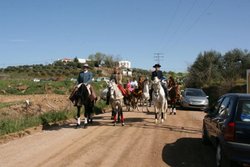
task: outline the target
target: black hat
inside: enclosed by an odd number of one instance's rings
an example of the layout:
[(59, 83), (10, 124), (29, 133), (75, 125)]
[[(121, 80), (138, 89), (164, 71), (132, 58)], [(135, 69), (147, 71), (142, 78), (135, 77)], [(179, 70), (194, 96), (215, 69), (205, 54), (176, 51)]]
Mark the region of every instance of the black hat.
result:
[(156, 64), (153, 66), (154, 68), (159, 67), (160, 69), (161, 65), (160, 64)]

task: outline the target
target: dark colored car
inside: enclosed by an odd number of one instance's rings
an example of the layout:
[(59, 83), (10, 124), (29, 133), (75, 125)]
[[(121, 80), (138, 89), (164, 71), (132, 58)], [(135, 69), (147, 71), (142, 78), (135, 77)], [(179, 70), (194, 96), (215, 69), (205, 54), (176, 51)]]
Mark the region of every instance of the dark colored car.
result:
[(181, 107), (184, 108), (197, 109), (204, 110), (208, 108), (209, 104), (208, 97), (202, 89), (198, 88), (186, 88), (182, 93), (181, 99), (180, 102)]
[(231, 94), (226, 94), (219, 98), (216, 104), (212, 108), (207, 110), (207, 113), (203, 120), (203, 129), (202, 140), (204, 144), (212, 143), (212, 145), (216, 147), (216, 162), (217, 166), (227, 167), (245, 164), (250, 165), (250, 94), (246, 94), (230, 93)]

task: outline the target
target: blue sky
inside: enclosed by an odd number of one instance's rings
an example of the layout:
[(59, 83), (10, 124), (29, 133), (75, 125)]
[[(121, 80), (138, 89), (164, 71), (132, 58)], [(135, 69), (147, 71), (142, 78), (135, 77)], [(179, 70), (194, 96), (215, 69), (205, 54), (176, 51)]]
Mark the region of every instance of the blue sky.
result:
[(250, 50), (250, 0), (0, 0), (0, 55), (1, 59), (0, 63), (0, 67), (29, 64), (46, 64), (62, 58), (86, 58), (91, 54), (98, 52), (113, 56), (120, 59), (131, 61), (132, 68), (140, 68), (150, 70), (157, 61), (156, 57), (158, 52), (160, 57), (159, 62), (165, 71), (185, 72), (190, 65), (194, 62), (200, 52), (215, 50), (223, 54), (235, 48)]

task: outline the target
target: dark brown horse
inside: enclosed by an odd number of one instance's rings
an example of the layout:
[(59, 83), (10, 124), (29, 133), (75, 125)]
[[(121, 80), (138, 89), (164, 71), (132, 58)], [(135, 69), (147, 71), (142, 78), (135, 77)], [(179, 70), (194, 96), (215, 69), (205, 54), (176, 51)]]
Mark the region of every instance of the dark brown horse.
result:
[(90, 85), (86, 86), (85, 84), (79, 84), (72, 93), (70, 97), (70, 99), (74, 104), (77, 108), (77, 123), (76, 127), (79, 127), (81, 122), (80, 119), (80, 112), (83, 105), (84, 107), (84, 118), (85, 116), (84, 123), (84, 128), (86, 128), (88, 123), (92, 123), (93, 122), (93, 118), (92, 118), (94, 111), (93, 113), (93, 109), (96, 99), (96, 97), (92, 88)]

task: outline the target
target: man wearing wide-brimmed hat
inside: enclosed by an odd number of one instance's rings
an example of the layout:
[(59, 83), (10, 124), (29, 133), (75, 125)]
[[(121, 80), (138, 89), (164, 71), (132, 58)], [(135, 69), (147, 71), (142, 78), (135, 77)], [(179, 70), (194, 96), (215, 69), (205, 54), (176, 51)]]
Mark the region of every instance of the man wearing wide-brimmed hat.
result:
[(77, 81), (79, 85), (80, 83), (89, 84), (92, 80), (93, 76), (92, 72), (89, 71), (89, 66), (86, 62), (85, 64), (83, 64), (82, 68), (83, 70), (79, 73)]
[[(90, 84), (91, 84), (93, 76), (92, 72), (89, 71), (89, 66), (86, 62), (82, 67), (82, 71), (79, 74), (77, 79), (77, 83), (78, 85), (82, 84), (86, 85), (86, 87), (88, 90), (90, 95), (89, 97), (92, 103), (93, 102), (97, 100), (97, 99), (96, 95), (93, 89)], [(80, 125), (80, 114), (81, 106), (84, 105), (84, 101), (83, 103), (81, 96), (77, 101), (77, 105), (76, 103), (77, 109), (77, 126), (75, 127), (79, 127)], [(84, 115), (85, 119), (84, 120), (84, 127), (86, 127), (89, 120), (88, 120), (89, 118), (92, 123), (92, 118), (90, 118), (89, 114), (92, 114), (92, 108), (88, 107), (85, 106), (85, 110)]]
[(155, 77), (158, 77), (158, 79), (162, 80), (163, 76), (163, 74), (161, 70), (160, 69), (161, 65), (159, 64), (155, 64), (153, 67), (156, 69), (152, 72), (151, 79), (152, 80), (154, 80)]
[[(160, 69), (161, 65), (159, 64), (155, 64), (153, 67), (156, 69), (152, 72), (151, 76), (151, 80), (155, 80), (154, 79), (156, 76), (159, 80), (163, 81), (161, 80), (166, 80), (166, 79), (163, 75), (162, 71)], [(166, 99), (167, 97), (167, 85), (162, 83), (162, 87), (163, 87), (165, 94)], [(152, 93), (153, 89), (151, 87), (150, 92), (150, 101), (152, 101)]]

